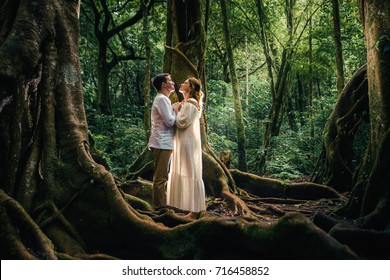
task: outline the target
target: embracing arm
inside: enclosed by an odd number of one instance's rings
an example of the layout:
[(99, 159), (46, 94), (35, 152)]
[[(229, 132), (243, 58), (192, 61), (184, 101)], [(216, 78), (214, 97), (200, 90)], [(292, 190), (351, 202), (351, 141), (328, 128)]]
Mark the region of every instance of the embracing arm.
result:
[(161, 98), (158, 102), (158, 109), (161, 116), (166, 126), (171, 127), (175, 124), (176, 119), (176, 115), (173, 109), (169, 99), (165, 98)]
[(176, 126), (179, 128), (183, 129), (186, 128), (191, 125), (197, 115), (198, 109), (192, 102), (187, 101), (184, 105), (180, 111), (177, 116), (176, 122)]

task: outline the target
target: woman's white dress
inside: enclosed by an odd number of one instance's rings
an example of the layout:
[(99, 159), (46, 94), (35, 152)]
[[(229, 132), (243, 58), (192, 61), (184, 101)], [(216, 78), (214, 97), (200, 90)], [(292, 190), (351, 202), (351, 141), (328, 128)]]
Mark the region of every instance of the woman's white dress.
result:
[(206, 209), (205, 202), (205, 194), (204, 183), (202, 179), (202, 155), (200, 129), (200, 110), (192, 103), (197, 103), (195, 99), (190, 98), (183, 106), (177, 115), (175, 132), (174, 137), (174, 144), (173, 153), (167, 188), (167, 204), (185, 210), (197, 212)]

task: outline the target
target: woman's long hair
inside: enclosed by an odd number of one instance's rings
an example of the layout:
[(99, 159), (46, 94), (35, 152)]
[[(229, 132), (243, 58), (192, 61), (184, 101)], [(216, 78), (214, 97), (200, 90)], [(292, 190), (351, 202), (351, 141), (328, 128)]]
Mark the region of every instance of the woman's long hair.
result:
[(201, 83), (199, 80), (193, 77), (189, 77), (191, 78), (188, 78), (190, 87), (188, 98), (192, 98), (191, 97), (198, 101), (198, 110), (201, 110), (202, 106), (202, 99), (203, 93), (201, 89), (202, 88)]

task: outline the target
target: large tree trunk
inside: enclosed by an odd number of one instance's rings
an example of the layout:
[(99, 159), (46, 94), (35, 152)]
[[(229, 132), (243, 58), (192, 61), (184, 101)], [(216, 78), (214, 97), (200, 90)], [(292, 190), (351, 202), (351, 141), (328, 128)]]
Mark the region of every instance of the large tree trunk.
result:
[(325, 126), (323, 134), (324, 150), (319, 159), (321, 166), (317, 171), (313, 180), (317, 182), (324, 183), (340, 191), (347, 191), (351, 190), (353, 184), (352, 179), (354, 166), (353, 161), (360, 161), (353, 152), (353, 145), (356, 134), (362, 123), (368, 121), (368, 102), (366, 70), (366, 64), (359, 69), (355, 73), (345, 87), (340, 95), (337, 103)]
[[(389, 258), (390, 254), (390, 249), (388, 245), (390, 241), (388, 230), (390, 226), (390, 175), (389, 171), (390, 161), (390, 131), (389, 127), (390, 117), (390, 97), (388, 93), (390, 89), (390, 81), (388, 74), (390, 70), (390, 41), (388, 37), (390, 30), (390, 1), (368, 1), (360, 0), (359, 4), (365, 33), (367, 50), (367, 65), (368, 95), (357, 92), (361, 97), (349, 106), (350, 110), (346, 115), (337, 122), (340, 128), (346, 132), (350, 130), (355, 131), (354, 127), (358, 126), (362, 109), (369, 104), (370, 122), (370, 136), (365, 155), (361, 163), (355, 171), (353, 181), (353, 189), (347, 206), (340, 209), (339, 214), (355, 219), (355, 223), (349, 224), (345, 222), (319, 216), (315, 222), (327, 230), (337, 239), (355, 249), (361, 255), (367, 256), (372, 252), (372, 248), (381, 248), (381, 257)], [(340, 102), (344, 102), (346, 98), (341, 98), (337, 105), (341, 106)], [(345, 148), (350, 151), (350, 144)]]
[[(390, 184), (388, 168), (389, 164), (389, 145), (390, 138), (389, 134), (390, 116), (390, 80), (388, 74), (390, 70), (390, 40), (388, 36), (390, 29), (390, 1), (359, 1), (361, 9), (362, 18), (364, 19), (364, 31), (366, 39), (367, 51), (367, 68), (368, 90), (370, 113), (371, 134), (365, 158), (358, 176), (357, 184), (361, 184), (365, 185), (365, 189), (360, 211), (360, 215), (364, 221), (363, 225), (384, 228), (390, 225), (390, 203), (389, 199), (390, 191)], [(370, 176), (366, 178), (367, 171), (369, 171)]]
[(177, 94), (181, 83), (185, 81), (189, 76), (193, 76), (199, 78), (204, 66), (204, 59), (206, 43), (206, 39), (201, 8), (201, 0), (188, 1), (172, 0), (168, 0), (167, 20), (166, 49), (164, 60), (164, 72), (169, 72), (176, 83), (175, 86)]

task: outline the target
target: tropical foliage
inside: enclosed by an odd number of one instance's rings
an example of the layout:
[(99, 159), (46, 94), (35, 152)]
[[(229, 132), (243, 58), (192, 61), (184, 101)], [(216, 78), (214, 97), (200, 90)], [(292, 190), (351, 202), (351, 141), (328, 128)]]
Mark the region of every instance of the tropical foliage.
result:
[[(268, 152), (265, 175), (278, 178), (296, 180), (309, 177), (322, 150), (322, 133), (324, 125), (337, 100), (335, 53), (331, 1), (293, 0), (292, 15), (297, 34), (293, 39), (295, 50), (291, 58), (291, 69), (288, 75), (280, 134), (271, 138), (273, 144)], [(113, 173), (119, 176), (125, 176), (128, 167), (139, 155), (146, 143), (143, 127), (144, 96), (142, 84), (145, 64), (145, 49), (142, 31), (142, 20), (122, 31), (119, 36), (109, 39), (109, 59), (116, 55), (126, 55), (126, 46), (131, 46), (138, 59), (119, 62), (110, 72), (109, 81), (113, 114), (108, 116), (101, 113), (97, 103), (98, 80), (96, 70), (96, 64), (98, 49), (97, 40), (94, 35), (90, 1), (82, 4), (80, 46), (84, 92), (89, 128), (98, 148), (109, 164)], [(259, 21), (255, 1), (227, 0), (229, 24), (242, 101), (248, 165), (248, 171), (258, 173), (257, 165), (263, 150), (262, 143), (272, 101), (270, 93), (270, 81), (261, 44)], [(236, 125), (234, 119), (234, 107), (227, 60), (222, 32), (221, 11), (218, 1), (210, 1), (210, 13), (207, 18), (207, 43), (205, 77), (206, 107), (208, 140), (217, 154), (223, 150), (231, 150), (233, 154), (232, 168), (238, 168)], [(339, 1), (345, 77), (347, 81), (366, 60), (364, 40), (356, 1)], [(287, 1), (262, 1), (267, 34), (269, 41), (274, 65), (280, 64), (280, 53), (287, 47), (288, 31), (286, 21)], [(149, 9), (149, 35), (152, 47), (151, 75), (162, 71), (165, 37), (166, 3), (157, 1)], [(98, 8), (105, 3), (112, 16), (111, 27), (125, 21), (140, 9), (139, 1), (93, 0)], [(205, 0), (203, 12), (207, 13)], [(311, 35), (311, 55), (309, 40)], [(155, 93), (152, 89), (152, 99)]]

